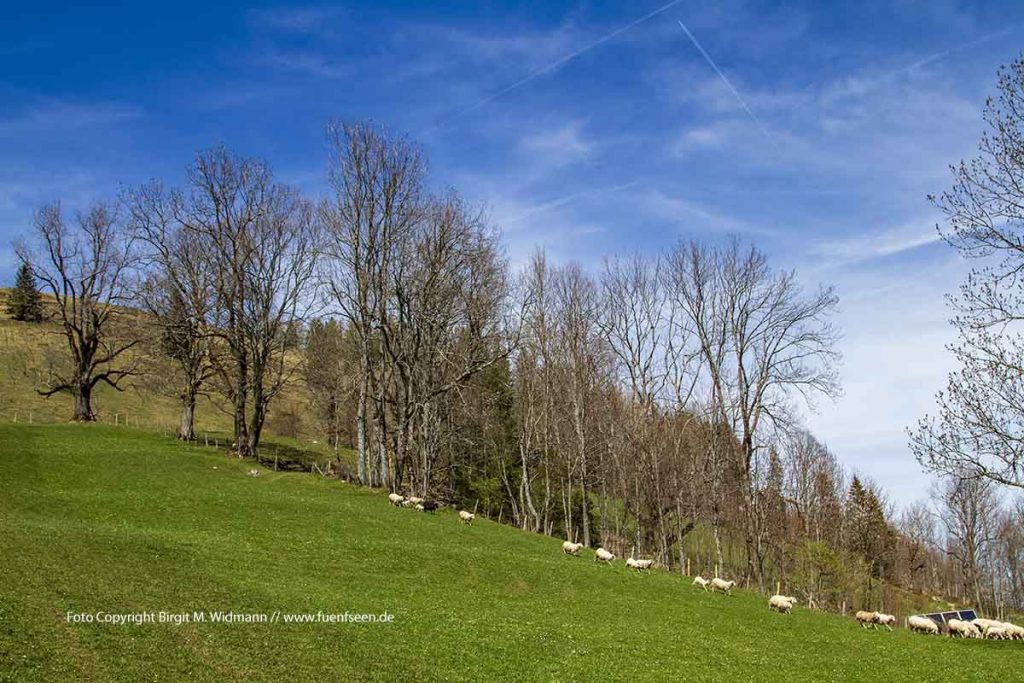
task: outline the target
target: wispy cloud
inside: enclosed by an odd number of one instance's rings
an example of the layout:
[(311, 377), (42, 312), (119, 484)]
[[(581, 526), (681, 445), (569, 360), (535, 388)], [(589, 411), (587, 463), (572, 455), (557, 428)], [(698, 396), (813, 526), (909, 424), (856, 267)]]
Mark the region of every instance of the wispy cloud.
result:
[[(509, 226), (513, 226), (528, 219), (574, 203), (582, 199), (598, 196), (605, 197), (610, 194), (620, 192), (638, 186), (639, 180), (626, 183), (574, 192), (557, 198), (520, 208), (514, 213), (506, 213), (501, 224)], [(585, 234), (580, 231), (575, 234)]]
[(57, 100), (46, 100), (28, 108), (19, 114), (0, 120), (0, 136), (20, 136), (35, 132), (49, 132), (108, 125), (142, 117), (142, 108), (130, 104), (115, 102), (86, 103)]
[(941, 239), (935, 228), (935, 222), (922, 221), (881, 231), (858, 234), (839, 239), (821, 241), (811, 246), (811, 253), (816, 257), (826, 258), (835, 263), (845, 264), (892, 256), (940, 241)]
[(351, 65), (333, 61), (323, 54), (317, 52), (305, 50), (293, 50), (289, 51), (277, 50), (268, 50), (263, 53), (259, 59), (264, 63), (281, 69), (303, 73), (312, 77), (328, 79), (338, 79), (348, 77), (354, 72)]
[(530, 154), (539, 154), (550, 160), (552, 165), (559, 166), (588, 156), (592, 152), (593, 143), (585, 139), (582, 132), (583, 123), (575, 121), (550, 130), (529, 134), (521, 140), (521, 149)]
[(331, 33), (344, 17), (346, 12), (343, 8), (333, 7), (304, 7), (290, 8), (280, 7), (263, 9), (251, 10), (248, 16), (251, 23), (256, 26), (268, 28), (279, 32), (305, 34), (314, 34), (325, 35)]
[(763, 134), (778, 151), (778, 146), (773, 138), (757, 116), (753, 112), (744, 99), (711, 57), (681, 20), (677, 22), (686, 35), (733, 95), (742, 108), (749, 116)]
[(568, 63), (582, 55), (602, 45), (646, 21), (658, 15), (679, 4), (683, 0), (674, 0), (617, 29), (582, 47), (567, 54), (511, 84), (485, 97), (474, 104), (460, 111), (440, 125), (445, 126), (466, 115), (520, 88), (541, 77), (555, 72)]

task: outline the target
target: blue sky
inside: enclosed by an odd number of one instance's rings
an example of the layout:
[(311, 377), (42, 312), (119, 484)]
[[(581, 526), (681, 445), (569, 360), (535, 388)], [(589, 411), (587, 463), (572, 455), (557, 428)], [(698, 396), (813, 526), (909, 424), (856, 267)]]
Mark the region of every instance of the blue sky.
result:
[[(489, 208), (516, 263), (540, 243), (556, 261), (575, 259), (594, 267), (605, 254), (658, 250), (685, 236), (713, 240), (735, 232), (757, 242), (780, 267), (795, 267), (807, 284), (834, 283), (840, 295), (845, 396), (809, 418), (810, 425), (849, 466), (878, 480), (900, 503), (926, 495), (928, 483), (906, 446), (904, 428), (927, 410), (951, 363), (942, 346), (952, 338), (942, 297), (961, 280), (967, 268), (935, 235), (936, 214), (924, 197), (948, 186), (948, 165), (972, 154), (982, 128), (981, 107), (994, 88), (996, 69), (1024, 51), (1024, 4), (1017, 2), (691, 2), (547, 2), (240, 4), (227, 2), (102, 5), (39, 3), (5, 7), (0, 25), (0, 281), (10, 281), (15, 266), (10, 242), (30, 224), (33, 208), (57, 197), (72, 208), (153, 177), (176, 183), (197, 150), (218, 143), (269, 160), (280, 177), (315, 195), (323, 191), (326, 156), (322, 132), (328, 118), (372, 119), (419, 139), (428, 152), (435, 178)], [(679, 25), (682, 21), (742, 98), (743, 106)]]

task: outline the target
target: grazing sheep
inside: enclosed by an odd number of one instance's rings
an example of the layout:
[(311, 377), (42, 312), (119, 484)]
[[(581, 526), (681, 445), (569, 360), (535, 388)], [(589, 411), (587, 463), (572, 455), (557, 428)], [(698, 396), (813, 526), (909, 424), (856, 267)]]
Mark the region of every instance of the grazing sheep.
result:
[(956, 636), (967, 637), (969, 630), (966, 626), (967, 622), (955, 618), (951, 618), (946, 623), (948, 629), (948, 633), (951, 638)]
[(259, 477), (261, 473), (258, 469), (250, 469), (247, 473), (248, 476), (255, 477)]
[(476, 515), (465, 510), (461, 510), (458, 514), (460, 521), (464, 524), (471, 525)]
[(1000, 626), (990, 626), (985, 632), (985, 639), (997, 639), (1002, 640), (1008, 638), (1004, 627)]
[(908, 620), (908, 628), (912, 631), (938, 635), (939, 633), (939, 626), (932, 620), (930, 618), (918, 616), (911, 616)]
[(615, 555), (602, 547), (599, 547), (595, 552), (595, 561), (599, 562), (603, 562), (610, 563), (615, 559)]
[(971, 622), (965, 622), (965, 626), (967, 630), (967, 635), (972, 638), (979, 639), (983, 637), (981, 630), (977, 625)]
[(709, 581), (698, 575), (695, 577), (692, 585), (697, 585), (702, 587), (706, 592), (708, 589)]
[(638, 570), (636, 571), (649, 570), (654, 560), (637, 560), (633, 558), (628, 558), (626, 561), (627, 568)]
[(874, 612), (865, 611), (861, 610), (856, 612), (854, 616), (856, 620), (863, 628), (867, 628), (869, 626), (874, 629), (876, 625), (875, 619), (876, 613)]
[(416, 505), (411, 498), (406, 498), (406, 499), (402, 501), (401, 506), (406, 508), (410, 507), (414, 507)]
[(415, 507), (416, 510), (422, 512), (426, 509), (425, 508), (423, 504), (419, 504), (415, 505)]
[(731, 589), (736, 585), (736, 581), (728, 581), (715, 577), (711, 582), (711, 588), (712, 592), (719, 590), (731, 596)]
[(402, 504), (404, 500), (404, 497), (398, 494), (394, 493), (390, 493), (388, 496), (389, 502), (393, 505), (398, 506)]
[(895, 615), (887, 614), (879, 612), (875, 612), (875, 623), (879, 625), (885, 626), (888, 630), (892, 631), (897, 622)]
[(562, 550), (564, 554), (573, 555), (578, 555), (579, 551), (584, 545), (581, 543), (574, 543), (570, 541), (564, 541), (562, 545)]
[(793, 596), (773, 595), (769, 600), (769, 609), (781, 613), (790, 613), (796, 600)]
[(1020, 640), (1024, 639), (1024, 628), (1008, 622), (1003, 622), (1002, 627), (1008, 639), (1016, 640)]
[(413, 496), (408, 497), (408, 501), (410, 501), (412, 505), (422, 504), (425, 500), (422, 498), (417, 497)]
[(437, 502), (433, 500), (427, 499), (422, 504), (424, 511), (429, 512), (433, 512), (437, 510), (440, 506)]
[(971, 621), (980, 631), (983, 636), (984, 636), (989, 628), (998, 626), (1002, 626), (1002, 622), (994, 620), (982, 618), (976, 618)]

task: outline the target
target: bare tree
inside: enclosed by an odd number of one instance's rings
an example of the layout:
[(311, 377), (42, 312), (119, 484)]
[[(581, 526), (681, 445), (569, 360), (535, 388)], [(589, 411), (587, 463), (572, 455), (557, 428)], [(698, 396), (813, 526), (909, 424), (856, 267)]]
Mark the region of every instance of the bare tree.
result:
[(793, 272), (772, 272), (763, 253), (732, 240), (722, 249), (711, 249), (697, 243), (681, 244), (670, 257), (671, 294), (683, 312), (700, 349), (713, 421), (729, 426), (739, 442), (735, 464), (746, 495), (741, 498), (741, 511), (747, 518), (747, 549), (751, 572), (761, 585), (765, 578), (755, 559), (763, 554), (754, 532), (753, 503), (755, 459), (775, 433), (789, 431), (796, 424), (792, 408), (797, 400), (812, 405), (817, 396), (836, 396), (839, 388), (834, 365), (838, 355), (833, 346), (838, 334), (829, 319), (838, 301), (832, 289), (823, 289), (805, 296)]
[(43, 283), (55, 300), (61, 326), (70, 354), (69, 363), (50, 368), (50, 382), (40, 393), (46, 397), (61, 392), (70, 393), (74, 400), (73, 421), (92, 421), (96, 419), (92, 403), (93, 390), (101, 382), (123, 391), (122, 381), (134, 374), (136, 366), (127, 353), (140, 341), (121, 320), (126, 314), (122, 306), (129, 301), (134, 257), (132, 240), (126, 235), (116, 207), (103, 203), (96, 203), (85, 212), (76, 214), (73, 226), (66, 222), (59, 203), (42, 206), (36, 213), (34, 239), (18, 248), (19, 257)]
[(984, 478), (976, 477), (961, 478), (947, 477), (937, 484), (935, 495), (938, 507), (938, 515), (946, 534), (945, 551), (958, 562), (963, 582), (964, 596), (970, 596), (978, 605), (982, 603), (981, 563), (983, 555), (994, 540), (995, 532), (992, 522), (993, 512), (998, 508), (998, 496), (992, 482)]
[(256, 456), (269, 405), (288, 380), (298, 363), (288, 363), (287, 349), (290, 327), (311, 303), (318, 244), (317, 224), (312, 206), (293, 189), (275, 181), (269, 167), (258, 161), (237, 156), (220, 147), (201, 153), (189, 173), (189, 190), (174, 201), (175, 219), (187, 233), (204, 245), (206, 259), (214, 274), (210, 330), (224, 345), (226, 353), (215, 356), (218, 386), (233, 405), (235, 449), (239, 456)]
[(360, 350), (360, 364), (356, 416), (358, 478), (361, 483), (371, 483), (368, 469), (368, 408), (372, 383), (376, 385), (376, 406), (379, 468), (386, 465), (385, 393), (387, 368), (381, 365), (376, 368), (377, 376), (374, 383), (375, 366), (383, 356), (379, 348), (378, 319), (388, 297), (385, 275), (398, 242), (404, 240), (423, 215), (425, 163), (419, 150), (407, 140), (390, 136), (387, 131), (368, 124), (331, 123), (326, 130), (331, 151), (330, 182), (334, 195), (320, 207), (326, 234), (326, 252), (321, 276), (332, 303), (345, 318), (358, 339)]
[(213, 354), (213, 336), (210, 326), (214, 297), (215, 274), (208, 259), (207, 244), (202, 234), (188, 229), (180, 221), (183, 197), (178, 193), (167, 193), (159, 183), (153, 182), (125, 194), (125, 202), (129, 208), (132, 231), (148, 247), (143, 258), (149, 268), (137, 298), (157, 327), (162, 351), (177, 364), (180, 374), (178, 394), (182, 406), (178, 432), (178, 439), (191, 440), (195, 438), (195, 415), (197, 400), (214, 371)]
[(937, 415), (923, 417), (910, 434), (911, 446), (920, 462), (930, 470), (950, 476), (979, 475), (1008, 486), (1024, 488), (1024, 354), (1022, 276), (1024, 269), (1024, 82), (1024, 57), (999, 71), (998, 96), (988, 100), (984, 116), (988, 128), (980, 140), (978, 157), (952, 168), (953, 188), (932, 200), (945, 215), (948, 224), (939, 233), (966, 258), (980, 260), (983, 265), (975, 268), (950, 302), (955, 314), (951, 322), (958, 332), (958, 342), (950, 346), (960, 366), (950, 374), (945, 390), (936, 395)]

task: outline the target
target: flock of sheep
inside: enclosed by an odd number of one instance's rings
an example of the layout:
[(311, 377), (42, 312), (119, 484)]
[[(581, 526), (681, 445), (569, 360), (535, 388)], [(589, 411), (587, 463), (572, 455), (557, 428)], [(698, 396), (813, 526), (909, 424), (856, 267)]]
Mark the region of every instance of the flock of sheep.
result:
[[(1009, 640), (1024, 640), (1024, 628), (1011, 623), (981, 618), (977, 618), (970, 621), (951, 619), (946, 623), (946, 630), (951, 637)], [(853, 617), (864, 628), (876, 628), (883, 626), (892, 631), (897, 622), (895, 615), (878, 612), (858, 611)], [(387, 497), (392, 505), (403, 507), (413, 507), (419, 511), (434, 512), (440, 507), (437, 501), (392, 493)], [(699, 575), (693, 579), (693, 585), (712, 592), (720, 592), (730, 595), (737, 582), (716, 577), (709, 580)], [(916, 615), (908, 618), (907, 627), (910, 631), (939, 635), (942, 631), (938, 624), (930, 618)], [(776, 594), (770, 597), (768, 603), (769, 610), (788, 615), (799, 601), (796, 597)], [(638, 571), (649, 571), (653, 565), (653, 559), (637, 559), (630, 557), (625, 562), (626, 567)], [(595, 552), (595, 562), (611, 564), (615, 559), (615, 554), (600, 546)], [(564, 540), (561, 551), (568, 555), (578, 556), (583, 544)], [(458, 516), (461, 523), (472, 524), (476, 514), (460, 509)]]
[[(413, 496), (405, 497), (396, 493), (390, 493), (388, 496), (389, 502), (393, 505), (399, 507), (411, 507), (421, 512), (434, 512), (441, 506), (436, 501)], [(475, 518), (475, 514), (461, 509), (458, 514), (461, 523), (471, 524)]]
[[(968, 621), (953, 618), (946, 623), (946, 629), (950, 637), (972, 638), (1002, 640), (1024, 640), (1024, 628), (1011, 623), (982, 618), (978, 618)], [(923, 633), (937, 635), (941, 633), (939, 625), (930, 618), (918, 616), (911, 616), (908, 620), (907, 625), (910, 630)]]

